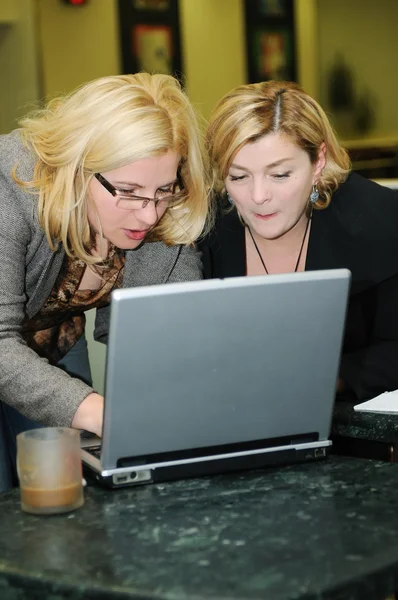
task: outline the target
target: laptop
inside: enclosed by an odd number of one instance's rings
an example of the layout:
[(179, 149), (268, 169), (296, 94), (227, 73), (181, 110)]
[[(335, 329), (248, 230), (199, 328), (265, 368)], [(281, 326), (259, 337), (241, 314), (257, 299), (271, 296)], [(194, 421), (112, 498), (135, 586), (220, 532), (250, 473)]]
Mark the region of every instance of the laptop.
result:
[(329, 436), (342, 344), (351, 274), (345, 269), (165, 284), (116, 290), (112, 293), (110, 327), (106, 361), (105, 402), (102, 439), (85, 440), (81, 454), (86, 471), (92, 472), (98, 481), (112, 487), (119, 487), (324, 458), (330, 445)]

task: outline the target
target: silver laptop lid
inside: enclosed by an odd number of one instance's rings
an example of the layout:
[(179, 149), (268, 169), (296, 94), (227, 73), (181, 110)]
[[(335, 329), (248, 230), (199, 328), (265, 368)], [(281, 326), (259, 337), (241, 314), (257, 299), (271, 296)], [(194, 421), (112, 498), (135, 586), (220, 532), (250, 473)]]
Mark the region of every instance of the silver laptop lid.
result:
[(118, 459), (166, 453), (190, 449), (314, 433), (319, 434), (319, 439), (328, 439), (339, 364), (350, 278), (350, 271), (335, 270), (202, 281), (117, 290), (112, 295), (110, 331), (107, 354), (103, 440), (101, 459), (102, 469), (115, 467)]

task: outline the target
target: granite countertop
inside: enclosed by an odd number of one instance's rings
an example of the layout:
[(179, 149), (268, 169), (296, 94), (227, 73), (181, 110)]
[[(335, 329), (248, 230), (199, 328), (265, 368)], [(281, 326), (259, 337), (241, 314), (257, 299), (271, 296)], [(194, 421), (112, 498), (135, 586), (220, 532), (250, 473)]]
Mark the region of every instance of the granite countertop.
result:
[(286, 600), (301, 599), (367, 600), (384, 599), (398, 587), (398, 514), (396, 496), (398, 485), (398, 464), (332, 456), (320, 462), (260, 471), (173, 482), (114, 491), (93, 487), (87, 488), (85, 505), (74, 513), (49, 517), (38, 517), (20, 512), (18, 489), (0, 496), (0, 599), (5, 600), (35, 599), (62, 600), (146, 598), (175, 600), (254, 599)]
[(353, 406), (358, 402), (336, 401), (334, 411), (332, 427), (332, 435), (337, 435), (349, 437), (388, 442), (393, 443), (398, 441), (398, 415), (389, 415), (385, 414), (360, 412), (354, 411)]

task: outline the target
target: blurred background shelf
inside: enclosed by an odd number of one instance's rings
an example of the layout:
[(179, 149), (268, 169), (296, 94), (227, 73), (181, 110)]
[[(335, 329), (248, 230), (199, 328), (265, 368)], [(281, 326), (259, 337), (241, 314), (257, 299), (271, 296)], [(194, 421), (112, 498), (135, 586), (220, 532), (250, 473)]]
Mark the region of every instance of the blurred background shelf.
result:
[(352, 162), (353, 170), (368, 178), (375, 179), (393, 179), (398, 178), (398, 137), (393, 136), (389, 137), (365, 137), (361, 139), (353, 140), (346, 140), (342, 142), (349, 154)]

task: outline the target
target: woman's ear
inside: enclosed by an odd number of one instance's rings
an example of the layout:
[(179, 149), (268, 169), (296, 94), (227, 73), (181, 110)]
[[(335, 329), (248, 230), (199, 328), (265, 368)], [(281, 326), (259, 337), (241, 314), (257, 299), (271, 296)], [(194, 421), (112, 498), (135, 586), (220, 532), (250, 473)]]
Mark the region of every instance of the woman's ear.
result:
[(326, 156), (327, 150), (326, 145), (323, 141), (320, 146), (317, 159), (314, 165), (313, 178), (313, 182), (314, 186), (317, 183), (326, 164)]

